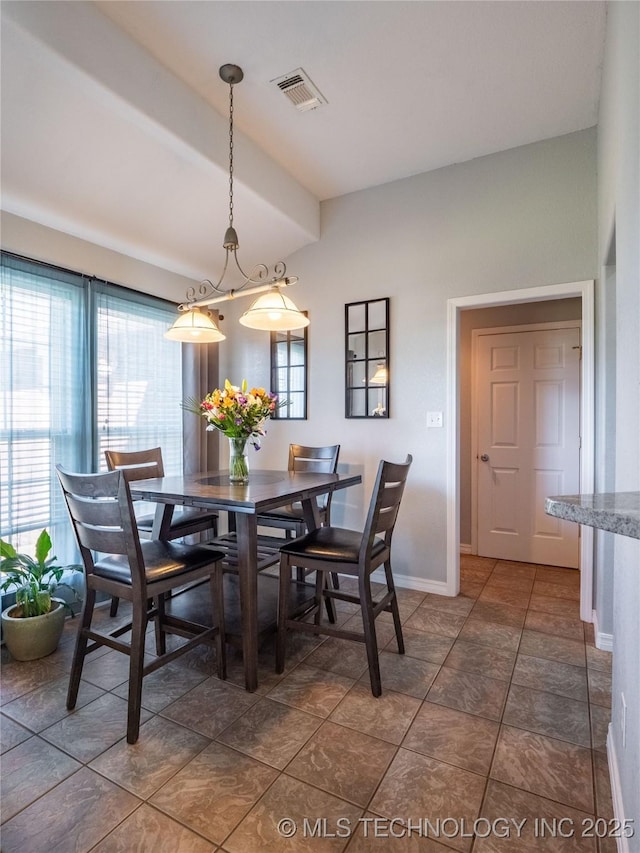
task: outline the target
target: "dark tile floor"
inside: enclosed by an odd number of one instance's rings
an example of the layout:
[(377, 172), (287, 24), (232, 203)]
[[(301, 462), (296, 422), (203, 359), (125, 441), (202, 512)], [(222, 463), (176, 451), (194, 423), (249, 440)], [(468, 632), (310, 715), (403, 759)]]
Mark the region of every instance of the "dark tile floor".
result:
[[(399, 657), (388, 613), (377, 621), (384, 695), (372, 698), (363, 645), (297, 634), (290, 639), (286, 673), (274, 674), (273, 642), (261, 651), (259, 691), (251, 696), (242, 689), (242, 660), (230, 651), (229, 681), (218, 681), (210, 650), (200, 647), (147, 678), (143, 695), (143, 722), (138, 743), (130, 747), (125, 740), (127, 659), (116, 651), (102, 650), (86, 665), (76, 711), (66, 712), (65, 696), (76, 622), (69, 622), (58, 651), (44, 660), (26, 664), (4, 659), (1, 715), (2, 765), (2, 850), (7, 853), (148, 851), (174, 853), (293, 851), (415, 851), (419, 853), (530, 851), (614, 853), (615, 840), (587, 838), (592, 817), (613, 817), (605, 745), (610, 706), (611, 656), (594, 648), (591, 628), (578, 620), (579, 577), (574, 571), (462, 556), (462, 594), (455, 599), (399, 590), (407, 654)], [(357, 624), (359, 616), (349, 604), (339, 609), (339, 621)]]

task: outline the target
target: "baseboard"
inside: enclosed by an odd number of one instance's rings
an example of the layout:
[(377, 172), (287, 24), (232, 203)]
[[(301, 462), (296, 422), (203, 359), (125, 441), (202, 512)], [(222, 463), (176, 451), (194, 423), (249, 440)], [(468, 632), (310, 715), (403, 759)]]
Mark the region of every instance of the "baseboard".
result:
[(613, 635), (611, 634), (600, 632), (598, 625), (597, 613), (594, 609), (592, 612), (592, 620), (594, 627), (594, 640), (596, 648), (604, 651), (613, 652)]
[[(624, 805), (622, 795), (621, 784), (614, 740), (612, 733), (612, 724), (610, 723), (608, 728), (607, 741), (607, 749), (608, 763), (610, 778), (614, 817), (620, 826), (625, 827), (625, 822)], [(630, 838), (622, 837), (616, 837), (618, 853), (631, 853)], [(629, 825), (634, 826), (631, 820)]]
[(459, 548), (460, 555), (461, 554), (472, 554), (472, 548), (470, 544), (466, 544), (460, 543)]
[[(432, 593), (445, 596), (448, 595), (447, 590), (447, 585), (445, 581), (438, 581), (430, 580), (415, 576), (398, 574), (394, 570), (393, 575), (394, 581), (396, 586), (426, 593)], [(383, 569), (378, 569), (371, 575), (371, 579), (376, 582), (385, 583), (385, 575)]]

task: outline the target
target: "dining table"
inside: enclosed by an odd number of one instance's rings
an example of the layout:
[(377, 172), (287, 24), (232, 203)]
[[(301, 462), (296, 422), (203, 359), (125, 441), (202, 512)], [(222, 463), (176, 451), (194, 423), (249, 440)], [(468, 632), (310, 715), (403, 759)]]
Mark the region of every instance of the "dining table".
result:
[(230, 514), (232, 533), (227, 536), (227, 542), (234, 540), (234, 569), (238, 575), (242, 652), (246, 691), (254, 692), (258, 685), (258, 577), (260, 566), (259, 552), (262, 539), (258, 535), (258, 516), (267, 511), (300, 501), (308, 531), (320, 526), (317, 496), (359, 484), (362, 479), (360, 474), (340, 473), (301, 473), (284, 470), (267, 470), (251, 471), (248, 484), (230, 483), (228, 471), (222, 470), (133, 481), (129, 484), (132, 499), (157, 503), (152, 538), (166, 539), (174, 506), (179, 506), (225, 511)]

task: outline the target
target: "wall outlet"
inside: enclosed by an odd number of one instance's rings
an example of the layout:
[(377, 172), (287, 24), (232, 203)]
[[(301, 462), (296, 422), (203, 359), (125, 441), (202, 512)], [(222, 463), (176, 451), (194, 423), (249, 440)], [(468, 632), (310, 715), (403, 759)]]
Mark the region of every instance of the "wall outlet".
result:
[(426, 424), (427, 428), (439, 428), (443, 427), (443, 412), (427, 412)]
[(625, 694), (621, 693), (621, 716), (620, 720), (622, 743), (622, 747), (624, 748), (626, 744), (626, 725), (627, 707), (624, 695)]

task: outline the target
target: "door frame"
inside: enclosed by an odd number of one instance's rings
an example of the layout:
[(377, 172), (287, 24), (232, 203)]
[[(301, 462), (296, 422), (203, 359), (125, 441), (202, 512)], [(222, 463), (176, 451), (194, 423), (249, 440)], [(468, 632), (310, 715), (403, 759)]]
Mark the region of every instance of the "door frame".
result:
[[(447, 573), (446, 578), (446, 594), (453, 596), (458, 594), (460, 579), (460, 493), (459, 478), (460, 456), (459, 392), (460, 350), (460, 311), (467, 309), (578, 297), (581, 301), (582, 340), (581, 385), (582, 391), (580, 420), (582, 427), (582, 444), (580, 452), (580, 493), (594, 493), (595, 398), (594, 393), (595, 340), (594, 333), (594, 280), (582, 281), (459, 297), (447, 300), (446, 452)], [(592, 622), (593, 572), (593, 529), (582, 525), (580, 544), (581, 591), (580, 596), (580, 614), (583, 621)]]
[[(491, 335), (578, 328), (581, 342), (582, 340), (582, 319), (576, 320), (552, 321), (497, 327), (480, 327), (471, 330), (471, 362), (472, 366), (470, 422), (471, 448), (471, 550), (473, 554), (477, 553), (478, 541), (478, 467), (472, 463), (478, 458), (478, 434), (479, 416), (478, 412), (479, 400), (477, 362), (478, 340), (481, 336)], [(580, 383), (578, 406), (582, 397), (582, 388)]]

